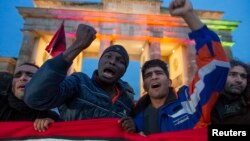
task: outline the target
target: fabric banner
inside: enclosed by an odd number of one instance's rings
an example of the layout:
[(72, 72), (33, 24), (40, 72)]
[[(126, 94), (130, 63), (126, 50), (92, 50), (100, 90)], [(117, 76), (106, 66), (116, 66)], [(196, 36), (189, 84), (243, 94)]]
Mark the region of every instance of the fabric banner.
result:
[(54, 57), (58, 55), (66, 49), (66, 41), (65, 36), (64, 25), (64, 21), (63, 21), (60, 27), (55, 34), (49, 44), (46, 48), (45, 50), (52, 56)]
[(118, 122), (118, 119), (112, 119), (101, 119), (83, 120), (62, 122), (58, 122), (52, 123), (47, 131), (43, 132), (39, 132), (34, 130), (33, 126), (33, 122), (0, 122), (0, 140), (47, 140), (91, 140), (116, 140), (120, 141), (124, 140), (139, 141), (161, 141), (165, 140), (170, 141), (207, 141), (207, 130), (206, 128), (187, 130), (174, 132), (155, 134), (144, 136), (140, 135), (136, 133), (128, 133), (123, 131)]

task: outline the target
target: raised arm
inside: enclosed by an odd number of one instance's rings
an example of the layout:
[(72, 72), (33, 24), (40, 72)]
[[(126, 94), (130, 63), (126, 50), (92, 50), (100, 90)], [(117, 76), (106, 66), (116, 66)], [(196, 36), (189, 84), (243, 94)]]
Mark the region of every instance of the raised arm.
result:
[(37, 72), (32, 78), (32, 79), (26, 87), (25, 90), (25, 95), (24, 100), (26, 104), (35, 109), (42, 110), (50, 109), (58, 106), (64, 103), (66, 99), (70, 99), (76, 94), (77, 90), (77, 85), (79, 80), (76, 75), (71, 75), (73, 76), (66, 77), (68, 70), (74, 59), (79, 53), (90, 45), (95, 38), (96, 31), (91, 26), (80, 24), (78, 27), (76, 34), (76, 40), (68, 49), (58, 56), (45, 62), (44, 64)]
[[(211, 109), (217, 99), (219, 93), (223, 88), (225, 84), (229, 68), (228, 60), (220, 42), (219, 36), (212, 31), (207, 28), (195, 14), (192, 7), (191, 3), (187, 0), (174, 0), (170, 5), (170, 13), (174, 16), (179, 16), (183, 18), (186, 22), (192, 31), (189, 35), (190, 39), (195, 40), (196, 58), (196, 62), (198, 70), (194, 77), (194, 78), (188, 89), (181, 89), (181, 91), (186, 91), (179, 94), (190, 94), (188, 95), (181, 95), (179, 96), (185, 106), (189, 108), (190, 114), (194, 115), (198, 121), (194, 121), (198, 123), (196, 126), (201, 126), (205, 122), (205, 124), (210, 123), (210, 115)], [(202, 124), (197, 125), (202, 122)]]
[(192, 4), (187, 0), (175, 0), (171, 2), (169, 6), (169, 10), (171, 15), (174, 16), (178, 16), (183, 18), (190, 28), (192, 30), (197, 30), (204, 26), (204, 25), (201, 21), (193, 11)]

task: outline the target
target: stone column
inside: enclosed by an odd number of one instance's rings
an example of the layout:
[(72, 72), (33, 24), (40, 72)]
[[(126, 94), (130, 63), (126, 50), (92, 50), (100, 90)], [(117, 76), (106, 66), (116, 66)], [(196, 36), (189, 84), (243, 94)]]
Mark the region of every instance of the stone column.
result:
[(231, 59), (233, 58), (233, 53), (232, 55), (231, 47), (227, 46), (224, 46), (223, 48), (228, 58)]
[(193, 44), (187, 44), (185, 48), (186, 53), (185, 54), (186, 66), (183, 67), (186, 67), (187, 75), (186, 74), (187, 79), (186, 77), (186, 82), (184, 83), (189, 84), (190, 84), (193, 79), (194, 76), (197, 70), (196, 62), (195, 59), (196, 51), (194, 46), (196, 45)]
[(151, 41), (149, 44), (149, 58), (152, 59), (160, 59), (161, 57), (160, 46), (160, 42), (158, 41)]
[(101, 38), (100, 41), (100, 46), (99, 53), (99, 57), (102, 55), (103, 51), (111, 45), (111, 39), (106, 37), (107, 38)]
[(23, 63), (25, 62), (34, 63), (35, 63), (36, 52), (37, 50), (37, 39), (38, 39), (36, 34), (34, 32), (30, 31), (23, 31), (23, 40), (22, 45), (20, 49), (18, 58), (17, 65), (18, 66)]

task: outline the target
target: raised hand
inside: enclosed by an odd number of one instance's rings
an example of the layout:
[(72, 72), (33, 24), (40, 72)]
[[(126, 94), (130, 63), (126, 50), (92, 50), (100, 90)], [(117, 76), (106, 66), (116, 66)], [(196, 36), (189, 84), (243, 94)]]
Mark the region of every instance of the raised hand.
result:
[(191, 30), (197, 30), (204, 26), (204, 25), (199, 18), (193, 11), (193, 9), (192, 5), (189, 0), (174, 0), (170, 3), (169, 7), (169, 11), (172, 16), (179, 16), (183, 18)]
[(192, 4), (188, 1), (190, 0), (174, 0), (170, 3), (169, 7), (169, 11), (172, 16), (182, 16), (182, 17), (189, 12), (192, 12), (193, 8), (192, 9)]
[(96, 30), (92, 27), (88, 25), (82, 24), (80, 24), (77, 29), (76, 34), (76, 39), (74, 43), (63, 53), (64, 59), (69, 62), (72, 62), (79, 53), (83, 50), (90, 46), (91, 43), (95, 40), (96, 36)]
[(94, 40), (96, 37), (96, 32), (94, 28), (88, 25), (82, 24), (80, 24), (77, 29), (76, 34), (76, 39), (74, 43), (75, 46), (82, 48), (82, 50), (87, 48)]

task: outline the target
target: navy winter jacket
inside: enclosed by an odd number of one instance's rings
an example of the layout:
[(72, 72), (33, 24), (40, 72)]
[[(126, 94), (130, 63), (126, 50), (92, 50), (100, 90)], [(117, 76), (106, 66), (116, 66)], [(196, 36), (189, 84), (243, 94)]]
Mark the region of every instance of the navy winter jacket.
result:
[(38, 71), (27, 86), (25, 92), (25, 96), (24, 101), (31, 107), (40, 110), (50, 109), (52, 108), (59, 107), (60, 117), (65, 120), (71, 120), (84, 119), (113, 117), (120, 118), (130, 113), (133, 106), (133, 100), (131, 97), (131, 87), (125, 82), (121, 80), (118, 81), (117, 86), (120, 91), (120, 95), (118, 99), (113, 103), (109, 94), (99, 87), (95, 80), (97, 71), (94, 72), (92, 78), (89, 78), (86, 74), (79, 72), (66, 77), (68, 68), (71, 64), (65, 61), (62, 57), (62, 55), (60, 55), (55, 58), (47, 61)]

